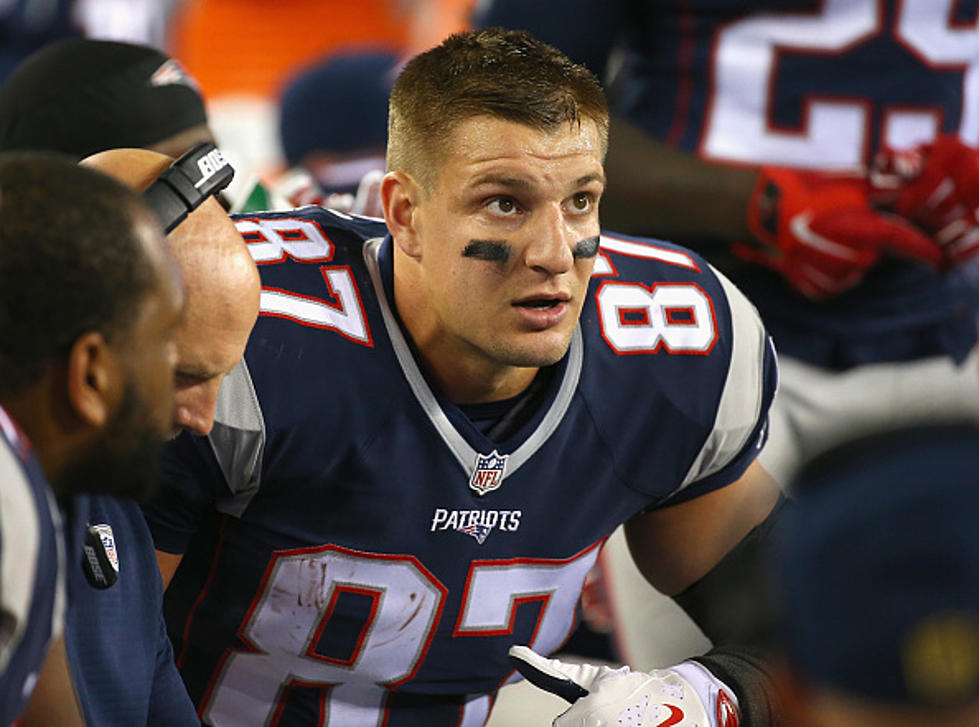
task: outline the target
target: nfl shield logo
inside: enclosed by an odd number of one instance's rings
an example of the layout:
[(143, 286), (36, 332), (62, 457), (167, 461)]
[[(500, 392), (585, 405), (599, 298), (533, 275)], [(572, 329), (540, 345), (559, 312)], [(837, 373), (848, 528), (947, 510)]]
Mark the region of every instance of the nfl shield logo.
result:
[(470, 478), (469, 485), (477, 494), (483, 495), (500, 487), (504, 476), (508, 455), (501, 455), (494, 449), (490, 455), (477, 454), (473, 473)]
[(118, 573), (119, 571), (119, 565), (118, 554), (115, 546), (114, 537), (111, 527), (107, 524), (97, 524), (90, 527), (98, 534), (106, 556), (111, 567)]

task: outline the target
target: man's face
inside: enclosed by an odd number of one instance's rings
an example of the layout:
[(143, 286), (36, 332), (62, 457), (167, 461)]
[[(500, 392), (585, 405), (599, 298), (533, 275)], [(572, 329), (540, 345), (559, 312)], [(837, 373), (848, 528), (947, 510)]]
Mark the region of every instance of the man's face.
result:
[(164, 243), (155, 227), (148, 222), (141, 234), (157, 273), (157, 283), (139, 307), (134, 324), (109, 344), (116, 357), (120, 376), (118, 405), (96, 439), (83, 455), (66, 465), (63, 475), (64, 485), (61, 489), (68, 492), (85, 491), (140, 498), (151, 492), (156, 478), (159, 452), (171, 429), (176, 416), (174, 376), (177, 360), (175, 337), (177, 327), (183, 317), (184, 296), (180, 275), (165, 250)]
[(206, 435), (212, 430), (217, 396), (222, 380), (241, 359), (255, 317), (246, 314), (239, 308), (230, 308), (228, 316), (221, 316), (219, 308), (208, 307), (199, 297), (188, 303), (188, 314), (177, 335), (178, 362), (176, 376), (176, 392), (177, 408), (173, 435), (185, 430), (197, 435)]
[(187, 291), (186, 315), (177, 332), (176, 341), (178, 360), (176, 376), (177, 409), (173, 435), (185, 430), (198, 435), (206, 435), (212, 430), (217, 395), (222, 380), (241, 360), (250, 333), (258, 314), (260, 284), (256, 267), (234, 225), (214, 200), (209, 200), (171, 233), (169, 240), (182, 271)]
[(65, 467), (62, 476), (62, 490), (69, 492), (93, 492), (144, 500), (154, 492), (159, 478), (159, 458), (169, 429), (162, 431), (152, 415), (152, 409), (139, 393), (135, 382), (131, 379), (126, 382), (121, 405), (118, 411), (107, 424), (97, 441), (79, 458)]
[(414, 217), (420, 252), (418, 267), (426, 305), (420, 315), (422, 324), (411, 329), (422, 352), (438, 369), (438, 360), (454, 362), (471, 370), (492, 372), (510, 367), (538, 367), (553, 364), (565, 354), (578, 319), (597, 252), (599, 231), (598, 205), (604, 186), (600, 137), (595, 123), (585, 119), (578, 128), (563, 124), (554, 132), (545, 132), (520, 124), (480, 115), (461, 123), (450, 138), (433, 189), (423, 192)]

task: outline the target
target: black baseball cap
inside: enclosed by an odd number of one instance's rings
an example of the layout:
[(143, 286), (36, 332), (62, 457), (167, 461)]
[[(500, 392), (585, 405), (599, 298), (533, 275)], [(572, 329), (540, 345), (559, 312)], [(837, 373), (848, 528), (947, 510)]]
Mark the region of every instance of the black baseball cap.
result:
[(177, 62), (154, 48), (121, 42), (73, 38), (46, 46), (30, 56), (17, 66), (0, 89), (0, 150), (49, 150), (67, 153), (79, 159), (106, 149), (124, 147), (145, 148), (206, 122), (205, 107), (196, 83)]

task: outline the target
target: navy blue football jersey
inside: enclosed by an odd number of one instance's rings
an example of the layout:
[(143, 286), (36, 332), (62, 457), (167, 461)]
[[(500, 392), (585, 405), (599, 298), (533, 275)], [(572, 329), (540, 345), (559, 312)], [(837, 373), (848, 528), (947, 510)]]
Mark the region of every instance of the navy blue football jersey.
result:
[[(480, 24), (524, 28), (604, 76), (614, 49), (619, 62), (614, 77), (606, 77), (614, 110), (658, 140), (716, 162), (738, 165), (773, 165), (833, 171), (863, 169), (882, 146), (909, 148), (943, 134), (954, 134), (973, 146), (979, 144), (979, 0), (687, 0), (666, 3), (661, 0), (540, 0), (488, 0), (481, 4)], [(797, 293), (775, 273), (759, 266), (730, 266), (730, 276), (759, 309), (780, 351), (832, 369), (879, 361), (898, 361), (943, 354), (962, 360), (976, 342), (976, 295), (962, 274), (943, 276), (920, 264), (891, 259), (876, 267), (857, 288), (829, 301), (813, 302)]]
[(50, 488), (26, 439), (4, 410), (0, 407), (0, 724), (9, 725), (22, 713), (33, 690), (51, 639), (62, 633), (64, 614), (64, 560), (61, 521)]
[(215, 725), (387, 725), (393, 727), (484, 724), (497, 688), (517, 678), (505, 655), (510, 644), (525, 643), (544, 653), (557, 649), (572, 632), (582, 581), (612, 529), (642, 510), (693, 498), (731, 483), (745, 471), (761, 445), (776, 376), (773, 349), (754, 309), (735, 288), (694, 253), (667, 243), (604, 236), (584, 311), (566, 356), (552, 368), (532, 414), (503, 440), (492, 440), (425, 378), (392, 304), (392, 244), (382, 223), (309, 207), (237, 219), (262, 276), (261, 313), (242, 362), (221, 386), (213, 432), (206, 438), (181, 435), (165, 456), (163, 494), (146, 511), (159, 549), (186, 554), (166, 594), (166, 614), (179, 666), (203, 721)]
[[(172, 649), (162, 617), (163, 590), (152, 539), (138, 505), (130, 500), (102, 495), (77, 495), (65, 505), (69, 605), (66, 617), (65, 642), (76, 693), (87, 724), (105, 727), (139, 725), (150, 727), (199, 727), (200, 723), (174, 664)], [(91, 565), (92, 548), (101, 547), (117, 576), (114, 583)], [(90, 531), (98, 537), (98, 544), (85, 543)]]

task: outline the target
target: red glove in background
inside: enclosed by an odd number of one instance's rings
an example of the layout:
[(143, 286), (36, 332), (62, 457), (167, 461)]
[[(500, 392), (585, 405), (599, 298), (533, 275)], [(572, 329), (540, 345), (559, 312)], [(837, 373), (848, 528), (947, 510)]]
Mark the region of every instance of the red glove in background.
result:
[(877, 155), (869, 175), (873, 199), (879, 204), (893, 208), (897, 213), (916, 224), (930, 234), (943, 251), (946, 266), (959, 265), (979, 251), (979, 150), (965, 144), (955, 137), (946, 135), (929, 144), (921, 145), (909, 151), (886, 150)]
[(886, 254), (918, 260), (937, 267), (942, 263), (942, 253), (938, 246), (905, 220), (875, 210), (870, 203), (867, 183), (859, 178), (774, 167), (762, 167), (749, 202), (748, 225), (758, 240), (754, 243), (735, 243), (732, 250), (743, 258), (769, 266), (781, 274), (795, 289), (811, 299), (823, 299), (837, 295), (857, 285), (869, 270)]

